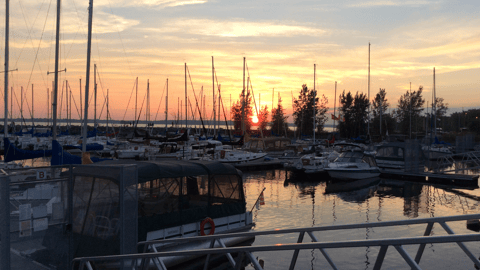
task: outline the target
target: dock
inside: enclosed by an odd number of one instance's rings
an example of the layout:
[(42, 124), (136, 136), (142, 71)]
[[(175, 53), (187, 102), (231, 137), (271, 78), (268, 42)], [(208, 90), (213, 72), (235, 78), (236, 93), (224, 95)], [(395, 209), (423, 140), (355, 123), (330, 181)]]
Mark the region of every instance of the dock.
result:
[(262, 170), (279, 169), (283, 168), (285, 161), (283, 160), (273, 159), (275, 160), (265, 161), (257, 161), (246, 163), (234, 164), (234, 166), (238, 169), (242, 171), (249, 171)]
[(384, 178), (410, 181), (422, 183), (437, 184), (452, 186), (456, 186), (466, 188), (479, 188), (478, 183), (479, 175), (453, 174), (432, 173), (428, 172), (420, 172), (416, 173), (412, 172), (397, 171), (383, 170), (381, 173), (380, 177)]

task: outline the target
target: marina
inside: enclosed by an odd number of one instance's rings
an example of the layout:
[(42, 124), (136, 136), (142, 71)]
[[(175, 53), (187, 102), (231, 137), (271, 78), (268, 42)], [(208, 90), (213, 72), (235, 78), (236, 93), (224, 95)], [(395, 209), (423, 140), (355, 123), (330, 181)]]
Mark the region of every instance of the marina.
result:
[(229, 1), (116, 1), (79, 1), (23, 2), (6, 0), (2, 13), (4, 46), (3, 109), (0, 144), (0, 270), (23, 269), (68, 269), (247, 270), (286, 269), (480, 269), (480, 108), (476, 93), (480, 63), (476, 38), (480, 33), (477, 3), (389, 1), (374, 3), (358, 0), (337, 3), (325, 1), (268, 3), (261, 1), (240, 4)]

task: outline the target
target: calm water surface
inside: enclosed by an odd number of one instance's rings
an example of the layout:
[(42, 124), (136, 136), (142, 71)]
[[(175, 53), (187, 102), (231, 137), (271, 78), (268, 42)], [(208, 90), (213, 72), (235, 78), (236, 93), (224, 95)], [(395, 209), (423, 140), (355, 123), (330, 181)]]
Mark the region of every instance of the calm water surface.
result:
[[(394, 180), (382, 179), (374, 179), (355, 188), (348, 184), (329, 181), (320, 177), (303, 182), (291, 181), (296, 176), (282, 170), (265, 171), (244, 173), (245, 189), (248, 211), (252, 208), (259, 194), (264, 187), (265, 204), (258, 210), (254, 208), (254, 230), (259, 231), (277, 229), (373, 222), (457, 215), (479, 213), (480, 190), (453, 189)], [(456, 244), (437, 244), (426, 246), (420, 265), (424, 269), (475, 269), (471, 261)], [(320, 241), (356, 240), (420, 236), (424, 233), (425, 225), (416, 225), (388, 228), (362, 229), (324, 233), (318, 232), (314, 234)], [(333, 249), (326, 250), (340, 269), (373, 269), (379, 248), (365, 248)], [(301, 250), (295, 269), (332, 269), (319, 250)], [(293, 251), (283, 252), (261, 252), (254, 255), (265, 262), (265, 269), (288, 269)], [(395, 249), (389, 246), (382, 269), (410, 269)], [(289, 235), (265, 236), (257, 237), (253, 245), (270, 245), (280, 243), (296, 243), (299, 234)], [(447, 224), (457, 233), (474, 233), (466, 229), (465, 222), (451, 222)], [(476, 256), (480, 256), (480, 243), (465, 243)], [(433, 228), (432, 235), (447, 235), (437, 223)], [(413, 258), (419, 246), (406, 246), (407, 251)], [(310, 238), (305, 236), (304, 241), (309, 242)], [(254, 269), (250, 264), (246, 269)]]

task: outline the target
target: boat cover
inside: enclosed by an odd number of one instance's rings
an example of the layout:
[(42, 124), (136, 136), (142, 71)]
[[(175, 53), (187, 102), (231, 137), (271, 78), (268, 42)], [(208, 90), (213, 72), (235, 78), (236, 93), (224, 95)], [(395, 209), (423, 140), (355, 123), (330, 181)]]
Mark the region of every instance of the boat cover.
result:
[[(87, 174), (98, 174), (100, 170), (96, 166), (106, 166), (127, 165), (136, 165), (138, 169), (138, 184), (158, 179), (167, 178), (174, 178), (203, 175), (238, 175), (239, 173), (237, 169), (231, 165), (218, 162), (200, 161), (184, 161), (174, 160), (168, 161), (164, 160), (160, 161), (144, 161), (122, 160), (107, 160), (92, 164), (90, 166), (82, 167), (82, 171)], [(108, 174), (106, 173), (108, 179)]]

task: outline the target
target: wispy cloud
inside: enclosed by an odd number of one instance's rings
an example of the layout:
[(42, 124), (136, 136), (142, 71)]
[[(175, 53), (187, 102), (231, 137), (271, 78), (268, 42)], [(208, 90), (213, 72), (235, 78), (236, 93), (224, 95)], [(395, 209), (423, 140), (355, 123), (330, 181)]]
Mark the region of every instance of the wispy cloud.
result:
[(428, 1), (424, 0), (414, 1), (410, 0), (406, 1), (398, 0), (384, 0), (382, 1), (373, 1), (363, 2), (348, 4), (347, 7), (354, 8), (368, 8), (372, 7), (393, 6), (406, 6), (415, 7), (429, 5), (437, 4), (439, 2), (437, 1)]
[(238, 19), (229, 21), (214, 20), (206, 19), (190, 19), (180, 18), (178, 19), (166, 21), (161, 27), (156, 29), (156, 32), (172, 33), (173, 32), (196, 35), (227, 37), (282, 37), (305, 36), (318, 36), (325, 35), (328, 31), (316, 28), (317, 27), (303, 25), (293, 22), (289, 24), (280, 22), (273, 22), (268, 21), (262, 22), (247, 21)]

